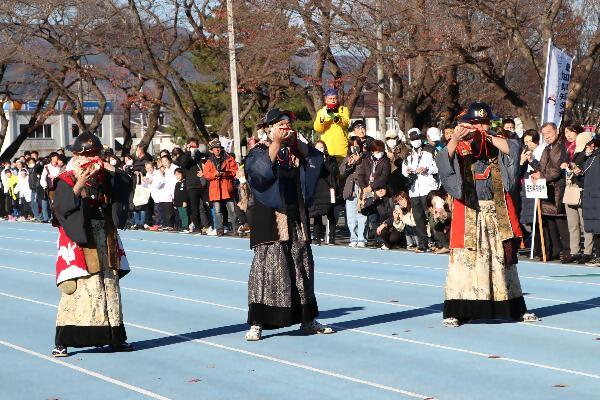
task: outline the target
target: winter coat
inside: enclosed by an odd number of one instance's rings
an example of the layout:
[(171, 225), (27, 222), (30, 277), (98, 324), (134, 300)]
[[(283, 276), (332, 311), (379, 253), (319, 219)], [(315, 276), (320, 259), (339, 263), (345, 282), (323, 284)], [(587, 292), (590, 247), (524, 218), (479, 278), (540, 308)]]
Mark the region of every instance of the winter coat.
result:
[(582, 207), (585, 231), (596, 234), (600, 234), (600, 185), (597, 181), (600, 174), (600, 150), (596, 149), (592, 155), (587, 158), (583, 169), (586, 170), (584, 177), (584, 189), (582, 195)]
[(145, 153), (143, 157), (138, 159), (139, 158), (135, 158), (135, 159), (132, 166), (130, 167), (135, 171), (137, 171), (143, 174), (146, 172), (145, 167), (146, 162), (150, 162), (153, 161), (153, 157), (149, 154)]
[(542, 154), (540, 161), (539, 170), (541, 173), (541, 178), (546, 179), (548, 198), (540, 201), (543, 216), (544, 215), (551, 216), (560, 216), (565, 215), (565, 211), (563, 202), (563, 198), (566, 182), (565, 172), (560, 167), (561, 164), (568, 161), (568, 155), (562, 141), (558, 140), (555, 144), (546, 146)]
[[(309, 209), (309, 216), (312, 217), (326, 215), (334, 204), (337, 191), (337, 177), (339, 174), (339, 169), (335, 158), (331, 157), (325, 157), (325, 160), (321, 168), (320, 176), (316, 186), (315, 195), (313, 203)], [(333, 198), (334, 202), (332, 204), (332, 188), (334, 191)]]
[(189, 204), (189, 199), (187, 191), (186, 183), (185, 179), (181, 181), (179, 181), (175, 184), (173, 198), (173, 203), (175, 207), (183, 207), (184, 202)]
[(358, 185), (358, 168), (362, 161), (363, 161), (364, 157), (360, 158), (355, 164), (351, 165), (348, 164), (348, 157), (346, 157), (340, 166), (340, 173), (344, 180), (344, 184), (342, 192), (342, 196), (344, 200), (355, 200), (357, 193), (355, 193), (355, 185)]
[(388, 183), (388, 179), (391, 169), (390, 161), (385, 154), (381, 159), (376, 160), (371, 156), (367, 157), (363, 160), (358, 168), (358, 180), (359, 186), (363, 189), (369, 185), (373, 191), (387, 187)]
[(339, 106), (337, 114), (339, 117), (339, 121), (335, 122), (327, 112), (327, 108), (325, 106), (318, 111), (314, 124), (314, 130), (321, 135), (320, 139), (326, 144), (329, 154), (335, 157), (342, 158), (347, 155), (348, 147), (348, 140), (347, 131), (350, 121), (350, 116), (348, 108), (343, 106)]
[[(204, 176), (209, 183), (209, 201), (217, 201), (233, 199), (235, 195), (234, 186), (234, 181), (238, 168), (238, 166), (234, 158), (223, 152), (222, 156), (219, 160), (212, 154), (204, 165)], [(224, 175), (220, 176), (216, 176), (218, 172), (222, 172)]]
[(189, 151), (187, 151), (180, 156), (178, 160), (180, 168), (184, 169), (185, 175), (186, 185), (188, 189), (202, 189), (207, 187), (208, 183), (205, 177), (197, 177), (198, 171), (203, 171), (203, 167), (208, 158), (207, 154), (198, 151), (193, 154)]

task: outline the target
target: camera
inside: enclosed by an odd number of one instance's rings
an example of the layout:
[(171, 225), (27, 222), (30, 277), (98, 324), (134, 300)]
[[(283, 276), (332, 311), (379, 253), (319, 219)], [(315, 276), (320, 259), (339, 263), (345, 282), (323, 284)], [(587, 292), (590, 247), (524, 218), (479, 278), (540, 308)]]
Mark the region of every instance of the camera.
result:
[(418, 178), (418, 174), (413, 172), (411, 173), (409, 173), (407, 178), (408, 182), (408, 186), (410, 187), (415, 183)]

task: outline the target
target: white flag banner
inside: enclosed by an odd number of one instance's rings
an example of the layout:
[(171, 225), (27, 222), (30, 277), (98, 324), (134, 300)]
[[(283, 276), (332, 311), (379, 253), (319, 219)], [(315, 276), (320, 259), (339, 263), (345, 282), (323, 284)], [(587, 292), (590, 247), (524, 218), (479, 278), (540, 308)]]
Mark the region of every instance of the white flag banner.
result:
[(568, 88), (571, 77), (571, 70), (573, 58), (560, 49), (550, 44), (549, 47), (544, 95), (544, 102), (542, 119), (542, 123), (553, 122), (558, 126), (560, 126), (563, 116), (567, 99)]

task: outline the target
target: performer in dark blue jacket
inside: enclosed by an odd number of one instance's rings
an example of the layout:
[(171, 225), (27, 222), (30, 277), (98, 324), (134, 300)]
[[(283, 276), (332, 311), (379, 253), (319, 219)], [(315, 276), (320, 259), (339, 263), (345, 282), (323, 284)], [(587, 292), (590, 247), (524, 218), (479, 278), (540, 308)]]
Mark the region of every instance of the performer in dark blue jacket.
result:
[(263, 125), (269, 132), (270, 145), (260, 144), (253, 148), (247, 157), (245, 168), (251, 192), (248, 214), (251, 227), (250, 244), (255, 252), (248, 283), (248, 300), (249, 304), (248, 323), (252, 326), (245, 336), (248, 341), (260, 340), (263, 328), (274, 329), (300, 323), (303, 330), (313, 333), (333, 333), (332, 329), (317, 322), (318, 308), (314, 292), (314, 262), (310, 245), (310, 235), (307, 208), (311, 204), (323, 160), (322, 154), (291, 130), (291, 122), (294, 118), (293, 113), (282, 109), (272, 109), (265, 115)]

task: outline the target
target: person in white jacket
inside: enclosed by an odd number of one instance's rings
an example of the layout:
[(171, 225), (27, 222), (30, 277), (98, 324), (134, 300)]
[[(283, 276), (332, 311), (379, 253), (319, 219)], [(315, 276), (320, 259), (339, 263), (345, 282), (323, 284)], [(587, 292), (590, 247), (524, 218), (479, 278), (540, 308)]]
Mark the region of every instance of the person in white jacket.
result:
[(172, 230), (174, 225), (174, 215), (173, 200), (175, 185), (177, 182), (175, 175), (176, 166), (172, 162), (171, 156), (167, 153), (160, 157), (161, 168), (160, 168), (163, 184), (159, 190), (158, 209), (160, 224), (164, 230)]
[[(143, 186), (150, 189), (150, 195), (154, 203), (155, 211), (155, 215), (158, 210), (158, 206), (160, 202), (161, 196), (161, 188), (163, 188), (165, 184), (164, 182), (164, 178), (160, 170), (156, 169), (154, 163), (148, 160), (145, 164), (146, 175), (141, 179)], [(160, 217), (156, 219), (154, 226), (149, 229), (153, 230), (157, 230), (160, 226)]]
[(22, 168), (19, 172), (18, 177), (18, 182), (16, 191), (19, 197), (19, 220), (23, 221), (32, 217), (31, 202), (32, 193), (31, 189), (29, 185), (29, 174), (26, 168)]
[(423, 149), (423, 143), (424, 137), (416, 127), (409, 131), (409, 138), (412, 150), (410, 155), (406, 158), (402, 165), (402, 173), (408, 179), (410, 186), (409, 195), (417, 232), (419, 244), (416, 252), (424, 252), (428, 250), (429, 239), (427, 231), (427, 218), (426, 214), (427, 206), (427, 197), (430, 192), (439, 188), (439, 183), (435, 175), (438, 173), (437, 166), (433, 157), (432, 153)]

